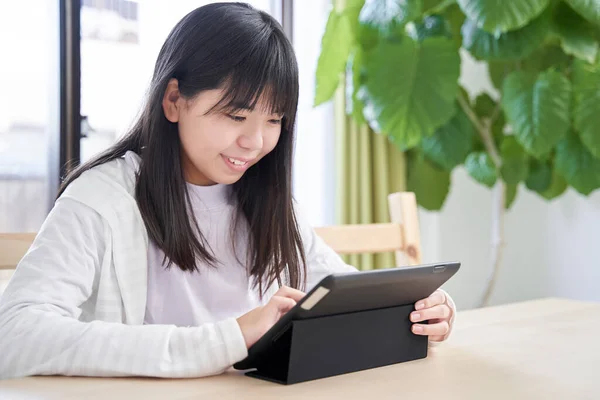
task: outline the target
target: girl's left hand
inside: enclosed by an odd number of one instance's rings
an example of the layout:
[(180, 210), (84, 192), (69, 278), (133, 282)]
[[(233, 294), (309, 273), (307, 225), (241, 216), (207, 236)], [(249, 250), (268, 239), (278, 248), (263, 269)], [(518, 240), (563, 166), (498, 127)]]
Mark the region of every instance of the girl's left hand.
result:
[(445, 340), (452, 327), (453, 317), (454, 311), (448, 303), (446, 293), (441, 290), (437, 290), (427, 298), (418, 301), (415, 306), (415, 310), (411, 313), (410, 318), (412, 322), (430, 321), (428, 324), (413, 324), (412, 330), (413, 334), (429, 336), (429, 341), (439, 342)]

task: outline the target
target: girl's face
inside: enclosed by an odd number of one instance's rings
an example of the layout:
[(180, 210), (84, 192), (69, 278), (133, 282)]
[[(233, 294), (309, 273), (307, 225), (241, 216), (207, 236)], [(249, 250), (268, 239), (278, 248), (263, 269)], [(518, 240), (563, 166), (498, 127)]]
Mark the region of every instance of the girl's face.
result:
[(171, 79), (163, 99), (163, 108), (166, 118), (173, 123), (177, 123), (182, 147), (182, 160), (186, 181), (192, 184), (206, 186), (216, 184), (233, 184), (241, 178), (245, 171), (274, 149), (281, 133), (281, 115), (271, 114), (265, 111), (264, 103), (259, 101), (254, 110), (243, 110), (232, 113), (224, 112), (208, 112), (222, 99), (223, 91), (219, 89), (203, 91), (192, 100), (187, 100), (180, 95), (176, 79)]

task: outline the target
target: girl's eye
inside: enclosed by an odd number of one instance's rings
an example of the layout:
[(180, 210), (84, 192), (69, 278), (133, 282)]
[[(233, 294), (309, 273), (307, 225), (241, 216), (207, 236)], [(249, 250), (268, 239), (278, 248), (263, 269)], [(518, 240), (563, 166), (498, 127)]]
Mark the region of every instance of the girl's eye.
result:
[(229, 114), (228, 113), (228, 117), (234, 121), (238, 122), (242, 122), (245, 121), (246, 117), (233, 115)]
[(269, 123), (276, 125), (280, 125), (282, 122), (282, 120), (280, 119), (273, 119), (269, 120)]

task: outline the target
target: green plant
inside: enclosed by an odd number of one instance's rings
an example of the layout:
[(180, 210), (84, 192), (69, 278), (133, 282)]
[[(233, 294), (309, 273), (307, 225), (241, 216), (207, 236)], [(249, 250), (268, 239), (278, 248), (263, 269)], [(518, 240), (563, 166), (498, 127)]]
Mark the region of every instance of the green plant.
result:
[[(322, 41), (322, 49), (317, 68), (315, 106), (329, 100), (345, 75), (347, 112), (358, 122), (366, 122), (378, 133), (386, 135), (407, 154), (408, 190), (414, 191), (421, 206), (434, 211), (441, 208), (449, 190), (452, 169), (462, 165), (474, 180), (494, 190), (494, 203), (492, 267), (483, 302), (487, 304), (500, 264), (503, 241), (503, 217), (505, 209), (510, 207), (523, 186), (548, 201), (560, 196), (569, 186), (586, 196), (600, 186), (600, 65), (598, 58), (600, 35), (600, 0), (338, 0), (330, 15)], [(495, 93), (482, 93), (472, 100), (458, 84), (461, 61), (460, 48), (476, 59), (487, 63), (490, 77), (496, 89)]]

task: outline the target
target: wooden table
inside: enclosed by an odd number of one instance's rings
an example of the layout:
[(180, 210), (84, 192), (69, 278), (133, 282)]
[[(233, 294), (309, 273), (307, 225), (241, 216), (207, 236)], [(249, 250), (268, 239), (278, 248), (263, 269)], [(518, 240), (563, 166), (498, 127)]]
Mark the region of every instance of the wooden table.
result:
[(579, 302), (561, 299), (545, 299), (463, 312), (458, 314), (455, 330), (447, 342), (431, 348), (428, 358), (416, 361), (288, 386), (284, 386), (246, 377), (234, 372), (215, 377), (183, 380), (40, 377), (0, 381), (0, 399), (15, 400), (60, 399), (171, 399), (280, 399), (284, 398), (311, 399), (319, 398), (368, 399), (549, 399), (600, 399), (600, 304)]

